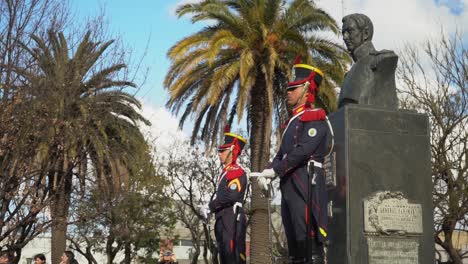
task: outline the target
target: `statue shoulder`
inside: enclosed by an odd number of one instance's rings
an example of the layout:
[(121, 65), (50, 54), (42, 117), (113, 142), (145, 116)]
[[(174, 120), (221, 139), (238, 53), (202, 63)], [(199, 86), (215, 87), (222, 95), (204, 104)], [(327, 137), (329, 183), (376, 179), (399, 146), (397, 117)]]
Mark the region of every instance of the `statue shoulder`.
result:
[(379, 50), (381, 51), (376, 51), (371, 53), (372, 57), (372, 61), (370, 66), (373, 72), (374, 71), (375, 71), (382, 68), (382, 67), (387, 68), (396, 68), (396, 65), (398, 60), (398, 56), (394, 51), (390, 50)]

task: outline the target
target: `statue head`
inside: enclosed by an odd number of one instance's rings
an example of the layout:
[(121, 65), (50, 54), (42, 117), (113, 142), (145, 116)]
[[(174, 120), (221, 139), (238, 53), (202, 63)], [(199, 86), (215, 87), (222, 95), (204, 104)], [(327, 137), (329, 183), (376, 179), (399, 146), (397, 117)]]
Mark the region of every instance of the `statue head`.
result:
[(371, 41), (373, 34), (373, 25), (369, 17), (363, 14), (356, 13), (352, 14), (343, 17), (342, 22), (343, 22), (342, 31), (343, 39), (349, 52), (353, 53), (353, 51), (367, 41)]

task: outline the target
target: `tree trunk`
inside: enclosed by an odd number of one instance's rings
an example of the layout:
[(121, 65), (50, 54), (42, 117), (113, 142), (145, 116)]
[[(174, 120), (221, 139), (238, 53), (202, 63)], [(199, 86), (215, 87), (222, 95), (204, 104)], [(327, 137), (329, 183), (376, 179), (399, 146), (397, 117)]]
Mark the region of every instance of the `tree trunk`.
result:
[(22, 249), (16, 249), (15, 252), (15, 256), (12, 262), (14, 264), (18, 264), (21, 258), (22, 254)]
[(51, 204), (51, 217), (52, 221), (51, 230), (51, 264), (59, 264), (61, 257), (63, 253), (66, 249), (66, 237), (67, 229), (68, 213), (70, 201), (72, 182), (71, 175), (67, 172), (60, 174), (55, 174), (54, 177), (62, 180), (56, 180), (53, 184), (54, 191), (53, 192), (53, 198)]
[(445, 221), (444, 222), (443, 226), (444, 234), (444, 241), (442, 245), (443, 247), (447, 252), (453, 264), (463, 264), (462, 259), (460, 255), (460, 253), (455, 247), (454, 248), (452, 236), (453, 238), (453, 230), (455, 229), (456, 223), (456, 219), (449, 219)]
[[(193, 245), (192, 246), (193, 251), (192, 252), (190, 259), (190, 263), (192, 264), (196, 264), (198, 263), (198, 259), (200, 255), (201, 252), (200, 247), (201, 237), (201, 233), (199, 232), (199, 228), (192, 228), (194, 229), (190, 229), (191, 236)], [(198, 222), (197, 220), (197, 224), (198, 226)]]
[(117, 245), (114, 249), (113, 245), (115, 241), (114, 235), (111, 233), (108, 237), (106, 243), (106, 250), (107, 260), (107, 264), (113, 264), (113, 260), (114, 260), (118, 251), (120, 251), (121, 247), (121, 243), (117, 241)]
[(125, 244), (124, 253), (124, 264), (131, 264), (131, 246), (130, 242), (126, 242)]
[[(257, 80), (256, 84), (251, 93), (252, 103), (252, 108), (250, 113), (251, 135), (250, 141), (251, 155), (251, 172), (260, 172), (267, 167), (269, 159), (272, 121), (272, 102), (268, 98), (265, 81), (262, 77)], [(268, 217), (268, 198), (262, 197), (262, 193), (255, 180), (252, 185), (251, 210), (251, 238), (250, 263), (260, 263), (264, 264), (271, 263), (271, 243), (269, 234)]]
[(85, 256), (88, 261), (88, 264), (98, 264), (96, 260), (93, 255), (92, 250), (93, 249), (89, 246), (87, 246), (86, 249), (86, 254)]
[[(207, 225), (203, 224), (204, 233), (205, 237), (205, 243), (203, 256), (205, 260), (205, 263), (216, 264), (218, 264), (218, 253), (217, 248), (215, 244), (215, 239), (212, 238)], [(207, 254), (207, 248), (211, 255), (209, 260)]]
[(200, 254), (200, 245), (198, 244), (194, 244), (194, 246), (192, 248), (196, 250), (193, 252), (192, 259), (190, 260), (191, 264), (196, 264), (198, 263), (198, 259)]
[(94, 257), (91, 249), (93, 249), (89, 246), (87, 246), (86, 249), (86, 253), (84, 255), (87, 260), (88, 260), (88, 264), (98, 264), (95, 258)]
[(203, 243), (203, 254), (202, 252), (204, 262), (205, 264), (209, 264), (210, 262), (210, 260), (208, 258), (208, 253), (210, 250), (210, 246), (208, 237), (206, 235), (208, 231), (207, 232), (206, 224), (203, 224), (203, 228), (205, 236), (205, 241)]
[(205, 241), (203, 244), (203, 254), (202, 252), (204, 262), (205, 264), (209, 264), (208, 253), (209, 250), (208, 249), (209, 246), (207, 242)]
[(92, 253), (93, 248), (90, 244), (90, 241), (86, 239), (86, 245), (84, 251), (83, 250), (79, 242), (75, 241), (72, 239), (68, 240), (70, 241), (73, 246), (74, 247), (69, 247), (72, 249), (76, 251), (80, 254), (85, 257), (88, 262), (88, 264), (97, 264), (97, 262), (93, 255), (93, 251)]

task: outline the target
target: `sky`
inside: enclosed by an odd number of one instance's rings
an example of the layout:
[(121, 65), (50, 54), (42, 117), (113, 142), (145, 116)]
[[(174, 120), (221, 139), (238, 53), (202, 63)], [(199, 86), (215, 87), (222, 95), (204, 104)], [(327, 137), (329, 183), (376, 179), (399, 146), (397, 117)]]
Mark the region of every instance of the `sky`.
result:
[[(170, 47), (183, 38), (201, 29), (204, 25), (191, 23), (189, 17), (178, 18), (174, 13), (178, 5), (189, 2), (198, 2), (196, 0), (71, 0), (73, 10), (77, 17), (92, 16), (98, 14), (100, 9), (104, 7), (111, 34), (121, 35), (124, 42), (133, 49), (136, 56), (141, 56), (146, 52), (142, 65), (149, 67), (149, 71), (146, 82), (139, 89), (136, 95), (143, 103), (143, 113), (153, 124), (149, 130), (158, 135), (177, 130), (177, 117), (173, 116), (163, 107), (169, 96), (163, 85), (163, 80), (170, 64), (166, 54)], [(407, 44), (414, 44), (421, 43), (427, 39), (436, 37), (441, 31), (442, 25), (446, 34), (453, 34), (457, 29), (468, 44), (468, 0), (316, 0), (317, 5), (326, 11), (341, 25), (341, 16), (352, 13), (363, 13), (370, 17), (374, 25), (374, 37), (373, 41), (377, 49), (388, 49), (397, 51)], [(177, 136), (190, 135), (190, 124)], [(341, 39), (336, 39), (339, 43), (344, 44)]]

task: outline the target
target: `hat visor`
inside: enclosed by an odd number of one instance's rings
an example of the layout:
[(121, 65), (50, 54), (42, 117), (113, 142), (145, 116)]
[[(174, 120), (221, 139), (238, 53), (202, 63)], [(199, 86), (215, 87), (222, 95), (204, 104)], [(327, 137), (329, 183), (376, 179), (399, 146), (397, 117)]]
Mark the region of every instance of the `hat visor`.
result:
[(295, 89), (304, 85), (304, 83), (300, 83), (302, 84), (289, 85), (289, 83), (286, 89), (286, 91), (291, 91)]
[(307, 80), (308, 81), (307, 77), (306, 79), (302, 79), (297, 81), (289, 82), (288, 85), (287, 89), (291, 88), (295, 88), (299, 86), (304, 84)]
[(219, 151), (217, 152), (221, 152), (226, 150), (230, 148), (231, 144), (225, 144), (220, 146), (219, 146), (217, 150)]

